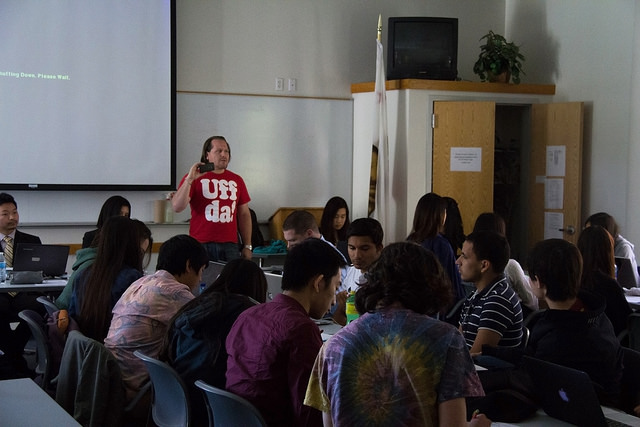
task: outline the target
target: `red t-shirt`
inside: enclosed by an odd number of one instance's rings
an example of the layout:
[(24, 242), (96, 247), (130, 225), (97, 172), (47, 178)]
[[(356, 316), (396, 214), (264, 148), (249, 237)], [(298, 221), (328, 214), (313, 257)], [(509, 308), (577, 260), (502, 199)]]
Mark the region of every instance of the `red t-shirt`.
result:
[[(190, 193), (190, 200), (191, 216), (189, 234), (201, 243), (215, 242), (219, 243), (238, 242), (237, 211), (239, 206), (246, 204), (251, 200), (244, 182), (240, 176), (228, 170), (220, 174), (209, 172), (194, 181), (191, 186)], [(187, 174), (181, 181), (180, 186), (184, 184)]]

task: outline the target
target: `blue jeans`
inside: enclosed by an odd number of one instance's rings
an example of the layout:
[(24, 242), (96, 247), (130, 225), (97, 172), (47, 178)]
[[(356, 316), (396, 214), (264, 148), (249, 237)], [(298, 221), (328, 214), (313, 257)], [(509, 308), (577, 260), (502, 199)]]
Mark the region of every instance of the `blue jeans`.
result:
[(209, 242), (203, 244), (209, 256), (210, 261), (228, 262), (234, 259), (240, 258), (240, 254), (239, 247), (238, 243), (228, 242), (230, 243), (223, 243)]

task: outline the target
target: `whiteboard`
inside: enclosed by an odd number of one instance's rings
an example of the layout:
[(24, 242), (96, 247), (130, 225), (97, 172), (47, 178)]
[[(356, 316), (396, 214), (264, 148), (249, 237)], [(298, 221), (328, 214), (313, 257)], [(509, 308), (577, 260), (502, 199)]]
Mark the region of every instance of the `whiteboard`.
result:
[[(343, 100), (237, 95), (178, 93), (177, 99), (177, 182), (186, 174), (190, 166), (199, 160), (204, 140), (213, 135), (224, 135), (230, 143), (232, 155), (229, 169), (243, 176), (252, 199), (250, 207), (255, 210), (259, 221), (265, 221), (281, 206), (322, 207), (331, 196), (340, 195), (351, 205), (352, 195), (352, 139), (353, 117), (351, 100)], [(136, 192), (38, 191), (9, 191), (17, 199), (21, 223), (54, 223), (95, 222), (103, 202), (112, 194), (121, 194), (132, 203), (132, 217), (145, 221), (153, 220), (153, 201), (165, 197), (162, 191)], [(142, 161), (162, 167), (155, 159), (162, 154), (151, 150)], [(190, 215), (187, 208), (183, 213), (174, 215), (174, 222), (187, 221)]]
[(215, 135), (224, 135), (231, 146), (232, 158), (228, 169), (243, 176), (252, 200), (249, 206), (255, 210), (259, 220), (265, 221), (281, 206), (298, 206), (323, 207), (328, 199), (335, 195), (342, 196), (350, 205), (352, 188), (352, 130), (353, 126), (352, 101), (346, 100), (238, 95), (179, 93), (177, 101), (178, 108), (177, 139), (177, 183), (187, 173), (192, 164), (199, 160), (205, 138)]

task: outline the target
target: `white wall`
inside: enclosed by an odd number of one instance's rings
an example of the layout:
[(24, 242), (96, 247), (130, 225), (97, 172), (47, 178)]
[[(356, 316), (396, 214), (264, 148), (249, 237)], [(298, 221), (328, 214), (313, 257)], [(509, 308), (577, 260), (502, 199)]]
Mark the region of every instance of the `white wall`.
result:
[(478, 54), (479, 38), (490, 29), (501, 33), (504, 28), (505, 0), (478, 1), (460, 0), (299, 0), (179, 0), (177, 9), (178, 36), (178, 90), (233, 93), (283, 94), (274, 90), (275, 77), (296, 78), (299, 84), (295, 94), (301, 96), (349, 98), (351, 83), (373, 81), (375, 76), (375, 42), (379, 13), (383, 18), (383, 40), (386, 45), (386, 23), (389, 16), (430, 16), (457, 17), (459, 21), (459, 72), (463, 79), (474, 80), (472, 68)]
[[(631, 109), (632, 89), (638, 90), (639, 70), (635, 67), (635, 80), (633, 76), (634, 51), (637, 63), (638, 40), (634, 41), (638, 24), (638, 1), (630, 0), (603, 1), (597, 0), (531, 0), (527, 1), (507, 0), (506, 15), (506, 34), (521, 44), (527, 58), (525, 65), (528, 79), (556, 83), (556, 101), (585, 101), (583, 169), (583, 219), (592, 213), (606, 211), (613, 215), (621, 227), (622, 234), (633, 242), (640, 244), (640, 229), (636, 219), (640, 198), (632, 183), (638, 182), (636, 168), (638, 155), (638, 105)], [(630, 134), (633, 127), (635, 135)]]

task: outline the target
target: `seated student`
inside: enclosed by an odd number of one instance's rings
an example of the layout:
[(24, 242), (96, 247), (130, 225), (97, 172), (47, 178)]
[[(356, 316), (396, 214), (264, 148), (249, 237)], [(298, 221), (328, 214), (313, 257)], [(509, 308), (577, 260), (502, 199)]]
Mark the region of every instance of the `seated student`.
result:
[(338, 323), (344, 326), (346, 323), (346, 315), (345, 311), (347, 294), (349, 291), (354, 292), (359, 288), (360, 284), (365, 281), (364, 275), (372, 264), (379, 258), (383, 247), (383, 231), (380, 223), (376, 220), (372, 218), (360, 218), (353, 221), (349, 226), (346, 234), (349, 256), (353, 263), (352, 266), (347, 267), (345, 276), (341, 283), (337, 297), (337, 301), (333, 315), (333, 320)]
[(201, 392), (193, 383), (199, 379), (221, 389), (225, 389), (225, 376), (227, 365), (227, 356), (225, 341), (230, 329), (241, 312), (259, 303), (264, 303), (266, 298), (267, 284), (264, 273), (256, 263), (245, 259), (235, 259), (226, 264), (217, 279), (198, 296), (179, 309), (170, 322), (167, 337), (166, 347), (163, 351), (163, 355), (179, 374), (190, 391), (192, 415), (191, 420), (194, 425), (208, 426), (208, 417), (206, 405)]
[[(454, 294), (454, 303), (465, 298), (466, 293), (461, 283), (460, 273), (456, 267), (456, 257), (450, 243), (441, 233), (444, 227), (447, 216), (446, 206), (446, 201), (440, 196), (434, 193), (427, 193), (420, 198), (416, 206), (415, 211), (412, 230), (406, 240), (416, 242), (425, 248), (435, 253), (446, 272), (450, 280)], [(444, 308), (445, 312), (449, 307)]]
[[(98, 246), (100, 231), (98, 233), (89, 247), (81, 249), (76, 252), (76, 259), (72, 267), (72, 272), (68, 279), (67, 283), (60, 295), (56, 298), (55, 303), (59, 309), (69, 309), (70, 300), (72, 295), (74, 286), (76, 279), (82, 272), (93, 264), (97, 256)], [(150, 261), (153, 243), (150, 229), (139, 220), (133, 220), (136, 224), (141, 235), (141, 248), (144, 252), (143, 269), (146, 269)]]
[(312, 366), (322, 344), (321, 332), (311, 317), (320, 319), (335, 299), (335, 294), (340, 282), (339, 270), (344, 264), (343, 256), (328, 243), (315, 238), (309, 238), (298, 244), (290, 251), (285, 259), (282, 281), (283, 294), (278, 294), (271, 302), (255, 306), (244, 311), (235, 322), (226, 340), (227, 355), (226, 389), (248, 400), (259, 410), (269, 426), (322, 426), (322, 417), (319, 411), (302, 404)]
[[(282, 226), (284, 238), (287, 243), (287, 249), (290, 250), (298, 244), (309, 238), (317, 238), (329, 243), (320, 232), (315, 217), (310, 212), (303, 210), (296, 210), (289, 214), (285, 219)], [(332, 245), (344, 260), (345, 266), (347, 263), (347, 259), (333, 243)], [(341, 279), (344, 279), (346, 272), (346, 268), (341, 269)]]
[(149, 377), (143, 362), (132, 354), (138, 349), (145, 354), (155, 358), (159, 357), (170, 320), (182, 306), (193, 299), (201, 281), (202, 272), (208, 264), (208, 255), (201, 243), (187, 235), (177, 235), (164, 242), (159, 249), (156, 273), (141, 278), (128, 287), (113, 309), (113, 318), (104, 344), (118, 360), (128, 399), (133, 398)]
[[(523, 318), (539, 308), (538, 301), (533, 292), (528, 279), (519, 263), (513, 259), (509, 259), (505, 268), (504, 272), (510, 284), (520, 299), (523, 312)], [(473, 231), (494, 231), (506, 237), (506, 224), (503, 218), (499, 214), (491, 212), (486, 212), (478, 216), (474, 225)]]
[(338, 196), (334, 196), (328, 200), (323, 210), (320, 223), (320, 231), (326, 240), (336, 246), (347, 259), (347, 263), (351, 262), (348, 257), (346, 232), (350, 224), (349, 213), (349, 209), (346, 201), (342, 198)]
[(597, 295), (580, 289), (580, 279), (582, 268), (582, 258), (578, 249), (572, 243), (559, 239), (547, 239), (536, 244), (529, 255), (528, 266), (532, 287), (538, 298), (546, 301), (549, 309), (542, 312), (533, 325), (527, 347), (523, 350), (483, 347), (483, 355), (491, 355), (518, 364), (523, 353), (530, 356), (586, 372), (594, 383), (598, 385), (597, 390), (602, 405), (616, 405), (618, 400), (622, 370), (622, 351), (610, 321), (604, 313), (605, 308), (603, 299)]
[(504, 274), (504, 269), (509, 259), (509, 246), (504, 236), (492, 231), (477, 231), (467, 236), (460, 256), (456, 262), (459, 267), (462, 280), (473, 283), (476, 289), (469, 297), (465, 303), (461, 312), (460, 329), (464, 336), (468, 347), (472, 355), (480, 353), (483, 345), (493, 346), (516, 347), (520, 345), (522, 337), (522, 312), (519, 299), (509, 284)]
[[(413, 242), (392, 243), (383, 249), (380, 258), (367, 273), (368, 281), (360, 287), (356, 294), (356, 306), (361, 316), (342, 329), (323, 345), (316, 359), (307, 388), (305, 404), (322, 411), (326, 425), (355, 425), (460, 426), (467, 425), (465, 405), (465, 397), (480, 396), (484, 394), (463, 337), (455, 327), (431, 317), (450, 303), (452, 295), (448, 278), (434, 254)], [(490, 420), (483, 416), (473, 419), (469, 425), (490, 425)]]
[(123, 216), (109, 218), (101, 229), (96, 258), (92, 265), (85, 269), (75, 276), (71, 286), (73, 287), (69, 305), (69, 313), (77, 322), (80, 329), (83, 334), (100, 342), (104, 342), (112, 317), (112, 309), (123, 293), (131, 283), (143, 276), (143, 266), (144, 253), (150, 248), (150, 241), (146, 236), (150, 235), (150, 231), (142, 222)]
[(607, 213), (603, 212), (600, 212), (589, 216), (585, 222), (585, 227), (596, 225), (603, 227), (609, 232), (614, 239), (614, 256), (617, 257), (628, 258), (631, 263), (633, 272), (635, 277), (636, 285), (640, 287), (640, 276), (634, 251), (634, 245), (623, 237), (619, 232), (619, 226), (613, 217)]
[[(37, 301), (37, 297), (42, 294), (34, 292), (2, 292), (0, 296), (0, 349), (4, 354), (0, 356), (0, 372), (0, 379), (28, 376), (29, 372), (26, 361), (23, 356), (24, 348), (31, 335), (30, 329), (25, 322), (18, 317), (18, 313), (25, 309), (31, 309), (44, 315), (46, 312), (42, 304)], [(17, 244), (24, 243), (31, 243), (40, 244), (42, 240), (37, 236), (25, 233), (17, 229), (19, 224), (19, 216), (17, 203), (12, 195), (5, 193), (0, 193), (0, 252), (4, 252), (7, 267), (13, 267), (13, 251)], [(14, 331), (9, 324), (17, 321), (18, 325)]]
[(97, 255), (97, 246), (99, 238), (99, 231), (98, 234), (89, 247), (83, 248), (76, 252), (76, 259), (72, 266), (72, 271), (63, 290), (60, 295), (56, 298), (55, 303), (58, 308), (68, 310), (73, 290), (73, 285), (78, 275), (94, 263)]
[(446, 204), (446, 220), (443, 228), (442, 235), (448, 240), (452, 247), (455, 256), (458, 256), (464, 242), (465, 237), (462, 217), (457, 201), (450, 197), (442, 197)]
[(115, 195), (108, 198), (103, 204), (100, 211), (95, 230), (89, 231), (83, 235), (82, 248), (87, 248), (91, 247), (98, 232), (108, 218), (115, 216), (122, 216), (131, 217), (131, 206), (129, 201), (125, 198), (119, 195)]
[(580, 234), (577, 244), (583, 259), (583, 269), (581, 277), (581, 288), (598, 294), (605, 299), (606, 306), (605, 313), (611, 322), (616, 336), (627, 328), (627, 320), (632, 311), (625, 297), (624, 291), (615, 278), (615, 263), (613, 251), (613, 238), (605, 229), (599, 226), (592, 226), (584, 229)]

